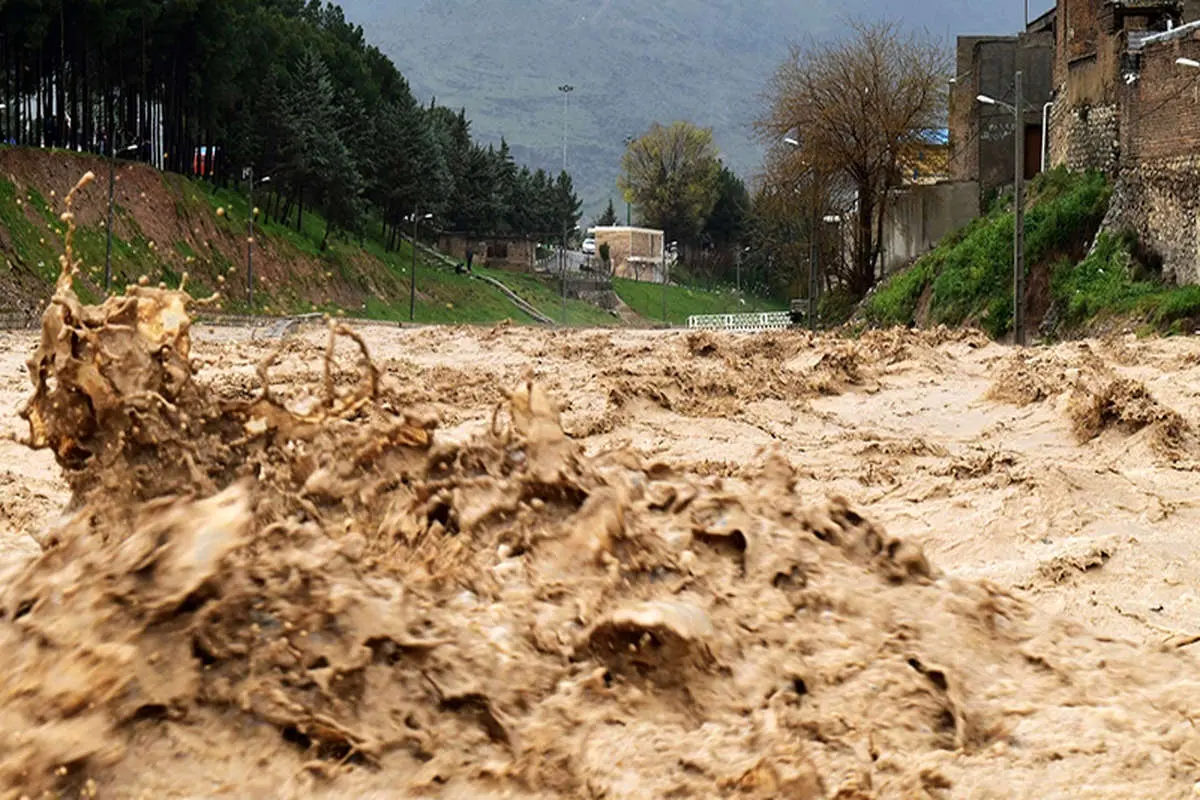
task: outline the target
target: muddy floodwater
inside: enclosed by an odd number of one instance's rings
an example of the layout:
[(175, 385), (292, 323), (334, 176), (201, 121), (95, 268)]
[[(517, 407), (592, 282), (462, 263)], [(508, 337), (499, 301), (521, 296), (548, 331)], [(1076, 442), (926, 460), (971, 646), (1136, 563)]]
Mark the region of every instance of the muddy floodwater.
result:
[(41, 334), (0, 334), (0, 584), (0, 797), (657, 798), (1182, 798), (1200, 795), (1200, 596), (1200, 339), (1086, 341), (1017, 353), (970, 332), (873, 332), (854, 340), (796, 332), (744, 335), (674, 332), (309, 326), (279, 341), (241, 329), (192, 326), (184, 296), (146, 287), (94, 309), (61, 288)]

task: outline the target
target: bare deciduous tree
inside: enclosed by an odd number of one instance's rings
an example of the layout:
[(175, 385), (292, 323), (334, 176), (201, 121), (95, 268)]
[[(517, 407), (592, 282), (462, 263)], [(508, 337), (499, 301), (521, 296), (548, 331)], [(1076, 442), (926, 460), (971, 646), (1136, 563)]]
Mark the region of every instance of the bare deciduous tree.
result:
[[(794, 46), (788, 60), (780, 66), (768, 90), (769, 109), (756, 127), (771, 153), (766, 163), (767, 183), (791, 184), (815, 182), (816, 191), (808, 194), (820, 204), (829, 184), (840, 179), (849, 182), (858, 196), (847, 286), (855, 295), (865, 294), (875, 282), (890, 188), (894, 185), (903, 150), (932, 129), (944, 126), (948, 59), (946, 49), (930, 37), (903, 31), (891, 22), (854, 23), (841, 41)], [(783, 144), (785, 138), (795, 139), (796, 145)]]

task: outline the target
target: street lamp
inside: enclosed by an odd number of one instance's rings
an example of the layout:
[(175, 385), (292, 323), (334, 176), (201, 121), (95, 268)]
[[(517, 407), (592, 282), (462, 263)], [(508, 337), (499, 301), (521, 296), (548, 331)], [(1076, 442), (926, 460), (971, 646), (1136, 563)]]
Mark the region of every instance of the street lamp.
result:
[(566, 172), (568, 163), (567, 156), (567, 137), (568, 115), (569, 94), (575, 90), (575, 86), (568, 84), (564, 84), (557, 88), (563, 94), (564, 98), (563, 133), (563, 171)]
[(410, 321), (415, 321), (415, 302), (416, 296), (415, 285), (417, 266), (417, 247), (419, 232), (419, 225), (421, 220), (431, 220), (434, 216), (431, 212), (422, 216), (418, 213), (414, 212), (413, 216), (414, 228), (414, 232), (412, 242), (412, 255), (410, 281)]
[[(253, 312), (254, 300), (253, 255), (254, 235), (254, 224), (255, 214), (253, 198), (253, 192), (256, 182), (254, 176), (253, 165), (243, 169), (243, 175), (248, 181), (248, 216), (247, 283), (248, 301), (251, 312)], [(266, 176), (258, 180), (259, 185), (271, 182), (271, 176)]]
[[(818, 241), (820, 212), (818, 177), (816, 172), (813, 168), (810, 172), (813, 189), (812, 196), (812, 214), (810, 232), (810, 256), (809, 261), (807, 314), (810, 330), (817, 330), (817, 304), (819, 245)], [(783, 138), (784, 144), (796, 149), (801, 149), (802, 145), (799, 139), (790, 135)]]
[[(112, 256), (115, 190), (115, 166), (117, 154), (115, 150), (115, 140), (110, 143), (108, 216), (106, 234), (105, 294), (111, 293), (112, 271)], [(138, 143), (126, 147), (119, 151), (120, 155), (139, 149)]]
[(1196, 69), (1200, 69), (1200, 61), (1188, 58), (1178, 58), (1175, 63), (1180, 66)]
[[(562, 246), (561, 284), (562, 324), (565, 328), (567, 324), (567, 272), (569, 257), (567, 249), (568, 225), (564, 222)], [(576, 232), (580, 230), (580, 226), (577, 223), (572, 230)]]
[[(631, 201), (628, 196), (626, 196), (627, 214), (627, 227), (631, 227)], [(627, 150), (633, 143), (635, 141), (635, 137), (631, 135), (627, 135), (625, 138), (625, 142)]]
[(1013, 112), (1014, 118), (1014, 211), (1014, 310), (1013, 314), (1014, 330), (1014, 344), (1019, 347), (1025, 345), (1025, 262), (1024, 241), (1025, 237), (1024, 202), (1024, 167), (1023, 72), (1018, 70), (1015, 74), (1015, 102), (1011, 105), (982, 94), (977, 96), (978, 102), (985, 105), (1002, 107)]

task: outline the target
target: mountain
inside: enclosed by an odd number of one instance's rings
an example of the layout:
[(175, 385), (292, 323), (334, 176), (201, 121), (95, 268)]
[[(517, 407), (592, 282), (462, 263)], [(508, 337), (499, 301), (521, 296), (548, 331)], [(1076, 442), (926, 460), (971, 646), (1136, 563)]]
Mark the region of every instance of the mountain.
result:
[[(735, 170), (750, 179), (759, 168), (762, 153), (750, 127), (763, 108), (763, 91), (792, 43), (838, 36), (847, 19), (892, 18), (951, 42), (957, 34), (1016, 32), (1024, 13), (1020, 2), (997, 3), (993, 0), (908, 0), (898, 15), (896, 0), (500, 0), (340, 0), (348, 19), (363, 26), (367, 37), (393, 59), (419, 97), (455, 108), (465, 107), (476, 135), (493, 141), (505, 136), (519, 162), (555, 170), (562, 167), (564, 103), (558, 85), (573, 84), (567, 115), (569, 163), (590, 219), (613, 197), (621, 207), (615, 182), (626, 135), (642, 133), (652, 122), (685, 119), (714, 129), (718, 147)], [(1048, 0), (1035, 0), (1036, 14)]]

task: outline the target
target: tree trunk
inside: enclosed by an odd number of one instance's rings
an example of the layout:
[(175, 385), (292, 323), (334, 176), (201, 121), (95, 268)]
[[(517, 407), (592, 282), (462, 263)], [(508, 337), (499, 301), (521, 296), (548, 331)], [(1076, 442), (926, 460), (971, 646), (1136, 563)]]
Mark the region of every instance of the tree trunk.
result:
[(851, 288), (856, 296), (863, 296), (870, 287), (873, 274), (873, 243), (874, 199), (870, 187), (861, 184), (858, 188), (859, 194), (859, 205), (855, 254), (855, 261)]

